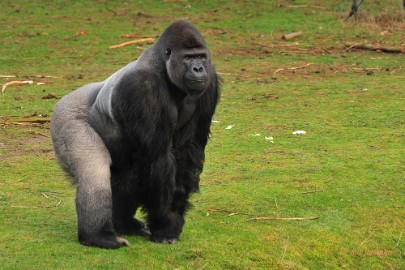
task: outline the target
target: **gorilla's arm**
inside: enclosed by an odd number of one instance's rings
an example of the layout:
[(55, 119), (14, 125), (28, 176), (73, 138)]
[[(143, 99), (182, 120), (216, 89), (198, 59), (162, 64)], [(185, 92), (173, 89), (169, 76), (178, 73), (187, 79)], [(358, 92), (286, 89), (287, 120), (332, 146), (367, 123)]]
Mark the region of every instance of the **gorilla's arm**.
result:
[(203, 169), (203, 163), (205, 158), (204, 153), (210, 132), (210, 127), (215, 107), (219, 99), (219, 89), (220, 83), (215, 72), (212, 75), (212, 83), (203, 96), (196, 101), (194, 114), (190, 121), (182, 128), (177, 132), (174, 138), (174, 144), (176, 151), (176, 160), (179, 165), (177, 169), (176, 182), (175, 199), (173, 203), (175, 208), (182, 214), (186, 211), (189, 206), (188, 201), (188, 197), (190, 193), (199, 191), (199, 175)]
[[(121, 139), (125, 144), (129, 154), (136, 153), (138, 163), (142, 163), (143, 171), (149, 172), (140, 181), (145, 182), (147, 194), (143, 194), (143, 204), (148, 214), (148, 224), (153, 236), (159, 235), (160, 228), (168, 228), (160, 235), (174, 239), (178, 237), (183, 221), (171, 220), (179, 217), (172, 217), (170, 208), (173, 197), (175, 185), (176, 163), (173, 152), (172, 140), (178, 115), (176, 104), (169, 94), (168, 87), (159, 73), (138, 69), (125, 75), (117, 86), (117, 95), (112, 95), (112, 108), (115, 119), (120, 127)], [(168, 233), (167, 229), (174, 231)], [(143, 160), (138, 160), (140, 155)], [(173, 223), (172, 227), (167, 225)]]

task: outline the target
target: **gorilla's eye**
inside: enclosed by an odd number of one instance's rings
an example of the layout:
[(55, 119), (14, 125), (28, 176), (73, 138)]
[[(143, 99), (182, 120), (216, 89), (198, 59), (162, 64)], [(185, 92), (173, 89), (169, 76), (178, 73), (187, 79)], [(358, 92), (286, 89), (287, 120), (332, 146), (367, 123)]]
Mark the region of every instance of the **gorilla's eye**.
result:
[(166, 55), (171, 55), (171, 49), (169, 48), (167, 48), (165, 52)]

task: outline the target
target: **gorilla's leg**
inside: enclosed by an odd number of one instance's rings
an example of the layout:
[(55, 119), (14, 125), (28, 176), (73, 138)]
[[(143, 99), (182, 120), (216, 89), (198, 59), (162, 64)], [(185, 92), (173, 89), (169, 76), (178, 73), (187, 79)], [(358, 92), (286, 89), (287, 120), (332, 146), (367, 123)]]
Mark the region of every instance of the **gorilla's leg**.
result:
[(74, 143), (76, 146), (73, 156), (73, 160), (76, 165), (74, 174), (78, 185), (76, 199), (76, 208), (78, 219), (78, 230), (79, 240), (83, 245), (96, 246), (104, 248), (118, 248), (125, 245), (128, 245), (128, 241), (117, 236), (114, 230), (112, 222), (112, 196), (110, 180), (110, 167), (111, 161), (110, 156), (101, 139), (91, 127), (84, 123), (81, 128), (79, 124), (75, 124), (76, 130), (84, 131), (76, 135), (72, 134)]
[[(119, 182), (113, 181), (112, 187), (113, 209), (113, 222), (115, 230), (118, 234), (137, 235), (144, 236), (151, 235), (148, 229), (144, 223), (134, 218), (136, 211), (139, 206), (139, 204), (134, 198), (133, 194), (131, 194), (120, 185)], [(117, 174), (113, 169), (112, 174)]]
[(53, 144), (56, 155), (62, 166), (75, 180), (77, 185), (76, 208), (78, 219), (78, 232), (79, 240), (82, 244), (107, 248), (116, 248), (129, 244), (126, 240), (118, 237), (115, 233), (112, 222), (112, 196), (110, 180), (110, 171), (111, 157), (103, 141), (91, 126), (87, 123), (87, 110), (88, 104), (98, 91), (102, 87), (103, 83), (94, 83), (85, 86), (75, 91), (64, 97), (58, 102), (53, 115), (51, 123), (51, 129)]
[(76, 205), (76, 209), (78, 220), (78, 234), (79, 240), (83, 245), (95, 246), (105, 248), (118, 248), (125, 245), (128, 245), (128, 241), (119, 237), (115, 234), (112, 222), (112, 195), (110, 181), (110, 170), (111, 158), (102, 140), (90, 126), (85, 121), (78, 119), (72, 120), (73, 117), (65, 118), (61, 116), (54, 121), (63, 121), (67, 124), (61, 129), (53, 129), (54, 135), (54, 145), (58, 158), (61, 162), (62, 166), (73, 176), (77, 184)]
[(150, 241), (164, 243), (175, 243), (179, 237), (184, 223), (184, 218), (182, 214), (172, 208), (172, 203), (174, 198), (175, 188), (176, 163), (171, 151), (165, 155), (160, 156), (151, 166), (151, 172), (150, 181), (152, 184), (144, 203), (144, 207), (148, 215), (148, 226), (151, 231)]

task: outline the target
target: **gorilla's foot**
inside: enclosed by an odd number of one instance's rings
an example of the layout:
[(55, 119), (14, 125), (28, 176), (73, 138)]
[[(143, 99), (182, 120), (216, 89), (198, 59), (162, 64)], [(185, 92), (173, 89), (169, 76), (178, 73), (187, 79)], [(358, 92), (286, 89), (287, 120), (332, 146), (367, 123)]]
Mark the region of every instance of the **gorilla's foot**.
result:
[(157, 243), (168, 244), (173, 244), (177, 242), (178, 238), (163, 237), (152, 235), (150, 237), (150, 241)]
[(151, 233), (147, 227), (144, 223), (136, 219), (132, 219), (126, 222), (115, 222), (114, 225), (115, 231), (120, 234), (128, 235), (149, 236)]
[(125, 239), (117, 236), (113, 234), (101, 234), (93, 236), (79, 237), (79, 239), (80, 243), (87, 246), (91, 246), (98, 247), (106, 249), (116, 249), (125, 246), (129, 246), (129, 242)]

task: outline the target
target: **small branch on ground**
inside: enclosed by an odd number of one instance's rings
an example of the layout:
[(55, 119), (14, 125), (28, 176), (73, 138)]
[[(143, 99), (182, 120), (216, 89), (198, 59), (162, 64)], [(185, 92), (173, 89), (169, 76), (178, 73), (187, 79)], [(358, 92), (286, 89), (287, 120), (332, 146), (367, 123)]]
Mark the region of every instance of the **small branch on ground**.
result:
[(313, 64), (314, 63), (309, 63), (298, 67), (284, 68), (277, 69), (273, 74), (273, 78), (279, 71), (288, 70), (294, 70), (304, 68), (309, 66)]
[(405, 47), (389, 47), (378, 45), (369, 44), (357, 43), (348, 42), (344, 45), (348, 48), (344, 50), (346, 52), (354, 48), (356, 49), (360, 49), (374, 51), (378, 51), (390, 53), (405, 53)]
[(42, 133), (30, 130), (29, 132), (30, 134), (39, 135), (47, 138), (51, 138), (50, 137), (49, 135), (42, 134)]
[(315, 220), (319, 218), (320, 217), (256, 217), (248, 220), (249, 221), (266, 220), (287, 220), (285, 221), (292, 220)]
[(112, 13), (116, 16), (117, 16), (117, 12), (107, 7), (106, 6), (106, 10)]
[(28, 118), (7, 118), (4, 120), (0, 122), (0, 126), (6, 126), (10, 124), (26, 126), (38, 127), (42, 128), (44, 127), (42, 124), (52, 121), (50, 117), (30, 117)]
[(32, 80), (29, 80), (25, 81), (11, 81), (6, 83), (2, 85), (2, 89), (1, 92), (4, 93), (7, 86), (8, 87), (9, 85), (18, 84), (33, 84), (33, 81)]
[(12, 123), (44, 123), (52, 121), (50, 117), (28, 117), (26, 118), (9, 118), (5, 120), (4, 121), (5, 124)]
[(142, 38), (144, 39), (139, 39), (130, 41), (115, 45), (109, 46), (109, 49), (114, 49), (122, 47), (127, 46), (134, 44), (145, 43), (152, 43), (156, 40), (153, 38)]
[(236, 212), (238, 211), (233, 211), (222, 209), (214, 208), (216, 209), (212, 208), (208, 208), (207, 211), (212, 212), (218, 212), (225, 213), (229, 213), (229, 216), (238, 215), (243, 215), (254, 216), (254, 215), (246, 213)]
[[(248, 219), (248, 221), (268, 220), (314, 220), (320, 218), (318, 217), (256, 217)], [(213, 212), (228, 213), (230, 214), (227, 216), (240, 215), (254, 216), (254, 215), (247, 213), (242, 213), (240, 212), (223, 209), (213, 208), (208, 208), (207, 211), (209, 212)]]
[(296, 37), (302, 36), (302, 32), (294, 32), (292, 33), (286, 34), (282, 36), (282, 39), (285, 40), (289, 40)]

